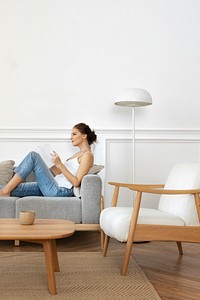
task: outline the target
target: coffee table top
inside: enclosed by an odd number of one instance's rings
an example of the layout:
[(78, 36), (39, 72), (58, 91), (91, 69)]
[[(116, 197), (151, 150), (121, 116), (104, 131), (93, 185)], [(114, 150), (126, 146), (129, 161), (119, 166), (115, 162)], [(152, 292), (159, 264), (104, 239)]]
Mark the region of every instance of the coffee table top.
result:
[(14, 219), (0, 218), (0, 240), (40, 240), (55, 239), (64, 238), (72, 235), (75, 231), (75, 223), (71, 221), (66, 220), (46, 219), (35, 219), (35, 220), (33, 225), (21, 225), (19, 219)]

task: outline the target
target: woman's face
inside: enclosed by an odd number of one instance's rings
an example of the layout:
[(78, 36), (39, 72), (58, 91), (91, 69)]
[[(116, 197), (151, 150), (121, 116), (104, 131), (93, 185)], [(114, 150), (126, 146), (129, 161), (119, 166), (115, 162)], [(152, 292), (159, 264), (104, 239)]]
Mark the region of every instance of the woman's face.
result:
[(87, 136), (86, 134), (82, 134), (77, 128), (72, 128), (71, 139), (73, 147), (74, 146), (78, 146), (80, 145), (87, 140)]

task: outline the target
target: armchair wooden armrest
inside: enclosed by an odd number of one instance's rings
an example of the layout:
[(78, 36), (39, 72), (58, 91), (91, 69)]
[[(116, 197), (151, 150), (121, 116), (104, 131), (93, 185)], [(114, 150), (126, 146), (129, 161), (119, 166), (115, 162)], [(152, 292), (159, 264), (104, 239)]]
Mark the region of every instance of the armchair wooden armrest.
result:
[(148, 193), (157, 194), (169, 194), (167, 195), (174, 194), (200, 194), (200, 189), (196, 189), (178, 190), (172, 190), (162, 189), (164, 188), (164, 184), (129, 184), (114, 182), (109, 182), (109, 184), (113, 185), (116, 187), (123, 187), (128, 188), (135, 191)]
[(112, 205), (114, 208), (117, 204), (119, 192), (119, 188), (122, 187), (128, 188), (137, 192), (136, 199), (138, 195), (138, 197), (142, 197), (142, 192), (153, 194), (157, 194), (174, 195), (189, 194), (193, 194), (195, 199), (195, 203), (199, 219), (200, 221), (200, 199), (199, 195), (200, 193), (200, 189), (175, 190), (171, 190), (163, 189), (164, 188), (164, 184), (130, 184), (115, 182), (109, 182), (110, 185), (114, 185), (115, 187), (112, 200)]
[(133, 184), (125, 183), (113, 182), (109, 182), (110, 186), (111, 185), (122, 187), (128, 187), (126, 188), (137, 190), (143, 187), (152, 188), (163, 188), (164, 186), (164, 184)]
[(113, 207), (117, 205), (118, 198), (120, 186), (121, 187), (127, 188), (140, 192), (144, 191), (142, 190), (144, 189), (148, 191), (149, 191), (150, 188), (163, 188), (164, 186), (164, 184), (132, 184), (116, 182), (107, 182), (111, 185), (114, 185), (115, 187), (112, 200), (112, 205)]

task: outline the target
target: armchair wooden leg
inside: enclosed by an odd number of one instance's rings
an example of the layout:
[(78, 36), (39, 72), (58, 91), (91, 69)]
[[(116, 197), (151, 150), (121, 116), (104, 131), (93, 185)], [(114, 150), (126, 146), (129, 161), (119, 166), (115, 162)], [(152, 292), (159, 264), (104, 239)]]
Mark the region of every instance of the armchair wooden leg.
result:
[(105, 235), (104, 243), (103, 248), (103, 256), (106, 256), (107, 251), (110, 238), (109, 236)]
[(105, 234), (103, 230), (101, 230), (101, 248), (103, 252), (105, 238)]
[(126, 274), (129, 262), (132, 249), (133, 245), (133, 242), (129, 243), (127, 241), (126, 248), (124, 258), (123, 264), (122, 267), (121, 275), (123, 276), (127, 275)]
[(137, 222), (140, 206), (142, 194), (142, 192), (137, 192), (136, 198), (135, 201), (134, 208), (130, 224), (129, 232), (126, 246), (124, 258), (121, 274), (121, 275), (125, 276), (126, 274), (129, 262), (132, 249), (133, 245), (134, 237), (137, 224)]
[(176, 242), (177, 244), (178, 249), (179, 253), (179, 255), (183, 255), (182, 245), (181, 242)]

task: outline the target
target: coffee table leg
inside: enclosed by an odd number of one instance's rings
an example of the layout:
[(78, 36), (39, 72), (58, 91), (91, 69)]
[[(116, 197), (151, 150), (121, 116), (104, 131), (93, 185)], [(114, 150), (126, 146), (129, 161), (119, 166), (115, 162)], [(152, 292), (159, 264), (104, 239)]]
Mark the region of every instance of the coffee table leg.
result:
[(56, 253), (56, 258), (57, 256), (57, 252), (55, 246), (55, 240), (53, 244), (52, 241), (53, 240), (44, 240), (42, 242), (44, 250), (45, 259), (46, 263), (46, 267), (48, 280), (49, 292), (54, 295), (57, 294), (55, 278), (54, 273), (54, 269), (58, 267), (58, 260), (55, 260), (53, 256), (55, 255), (55, 251)]
[(53, 260), (54, 270), (55, 272), (59, 272), (60, 271), (57, 252), (56, 246), (56, 242), (55, 240), (51, 240), (53, 255)]

